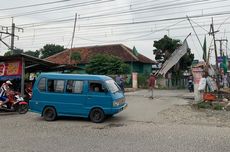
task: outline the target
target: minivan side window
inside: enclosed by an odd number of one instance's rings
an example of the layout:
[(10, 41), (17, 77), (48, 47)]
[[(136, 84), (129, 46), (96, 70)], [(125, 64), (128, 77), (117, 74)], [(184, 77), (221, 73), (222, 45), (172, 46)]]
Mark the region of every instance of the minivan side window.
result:
[(103, 87), (102, 83), (98, 82), (89, 82), (89, 91), (92, 92), (105, 92), (104, 88)]
[(72, 80), (68, 80), (67, 83), (66, 92), (69, 93), (82, 93), (83, 89), (83, 81)]
[(64, 87), (65, 81), (63, 80), (56, 80), (48, 79), (48, 91), (50, 92), (63, 93), (64, 91)]
[(40, 79), (38, 86), (39, 91), (44, 92), (46, 91), (46, 78), (41, 78), (43, 79)]

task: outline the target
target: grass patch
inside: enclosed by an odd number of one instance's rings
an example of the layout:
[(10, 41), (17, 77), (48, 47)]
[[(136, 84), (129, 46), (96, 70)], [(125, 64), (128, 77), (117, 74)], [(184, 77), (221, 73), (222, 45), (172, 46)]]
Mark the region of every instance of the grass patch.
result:
[(197, 104), (197, 107), (200, 109), (208, 109), (219, 110), (223, 110), (223, 108), (224, 106), (218, 103), (206, 102), (201, 102)]
[(215, 104), (214, 106), (213, 104), (213, 109), (216, 110), (223, 110), (223, 105), (219, 104)]
[(212, 105), (208, 102), (201, 102), (197, 104), (198, 108), (207, 109), (211, 109), (212, 107)]

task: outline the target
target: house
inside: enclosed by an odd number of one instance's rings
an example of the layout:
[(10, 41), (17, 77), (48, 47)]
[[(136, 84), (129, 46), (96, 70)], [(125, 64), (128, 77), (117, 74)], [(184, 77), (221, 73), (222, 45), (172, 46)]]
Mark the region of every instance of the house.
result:
[[(152, 71), (152, 65), (157, 63), (156, 62), (139, 53), (133, 53), (132, 49), (131, 49), (126, 46), (122, 44), (111, 44), (111, 45), (91, 46), (81, 47), (70, 49), (65, 50), (65, 51), (58, 53), (47, 58), (45, 59), (47, 60), (54, 63), (61, 64), (69, 64), (67, 63), (73, 64), (77, 64), (79, 68), (80, 67), (84, 69), (85, 65), (89, 63), (91, 57), (96, 55), (99, 54), (106, 54), (116, 56), (120, 58), (124, 62), (130, 66), (130, 69), (133, 69), (133, 72), (142, 73), (151, 73)], [(75, 52), (79, 52), (81, 59), (81, 60), (77, 62), (73, 60), (72, 59), (70, 63), (70, 54), (74, 53)], [(81, 71), (82, 74), (86, 71)]]

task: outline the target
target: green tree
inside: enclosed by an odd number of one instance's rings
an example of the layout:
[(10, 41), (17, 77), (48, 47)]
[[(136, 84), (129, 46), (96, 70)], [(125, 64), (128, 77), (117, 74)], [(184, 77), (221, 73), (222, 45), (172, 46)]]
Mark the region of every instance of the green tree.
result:
[(88, 63), (86, 67), (86, 72), (90, 74), (98, 74), (107, 75), (120, 74), (124, 74), (129, 72), (129, 66), (123, 62), (120, 58), (114, 56), (108, 55), (103, 55), (99, 54), (94, 56), (90, 59), (89, 65)]
[(23, 53), (23, 50), (22, 49), (16, 48), (17, 49), (13, 49), (15, 50), (13, 51), (10, 50), (5, 53), (4, 56), (7, 56), (19, 54)]
[(34, 51), (29, 51), (31, 50), (25, 52), (23, 53), (34, 57), (39, 57), (40, 52), (38, 50)]
[(161, 62), (163, 62), (168, 59), (171, 54), (172, 54), (175, 49), (181, 45), (180, 40), (173, 39), (169, 37), (166, 34), (163, 38), (157, 41), (154, 41), (154, 45), (153, 45), (156, 49), (153, 50), (153, 53), (155, 56), (156, 61)]
[[(182, 45), (181, 41), (176, 39), (173, 39), (165, 35), (163, 38), (157, 41), (154, 41), (154, 45), (152, 45), (156, 48), (153, 51), (154, 56), (155, 54), (155, 58), (158, 62), (163, 63), (166, 61), (175, 50), (177, 48)], [(190, 67), (194, 58), (194, 54), (192, 54), (190, 48), (188, 48), (187, 53), (180, 59), (179, 63), (174, 66), (171, 70), (175, 71), (184, 70), (188, 69), (189, 65)]]
[[(163, 63), (166, 61), (175, 50), (177, 48), (182, 45), (181, 41), (176, 39), (173, 39), (165, 35), (163, 38), (157, 41), (154, 41), (154, 45), (152, 45), (156, 48), (153, 51), (154, 56), (155, 54), (155, 58), (158, 62)], [(190, 68), (191, 65), (193, 60), (194, 60), (194, 54), (192, 54), (190, 48), (188, 48), (187, 51), (187, 53), (180, 59), (178, 63), (171, 68), (168, 72), (171, 72), (172, 74), (172, 85), (174, 86), (178, 86), (179, 83), (184, 71)]]
[(50, 56), (58, 53), (64, 51), (64, 46), (52, 44), (46, 44), (43, 48), (39, 50), (42, 54), (41, 58), (44, 59), (42, 58), (46, 58)]
[(81, 54), (78, 52), (73, 52), (71, 55), (71, 60), (74, 60), (76, 64), (77, 63), (81, 61)]
[(4, 53), (4, 56), (11, 56), (12, 55), (12, 51), (8, 51)]

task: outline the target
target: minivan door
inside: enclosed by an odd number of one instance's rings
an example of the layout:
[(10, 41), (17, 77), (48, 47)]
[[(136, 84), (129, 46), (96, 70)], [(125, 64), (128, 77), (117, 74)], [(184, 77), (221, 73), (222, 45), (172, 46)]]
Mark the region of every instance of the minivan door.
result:
[(84, 81), (80, 80), (67, 80), (66, 84), (65, 95), (65, 103), (64, 107), (65, 107), (63, 111), (64, 114), (73, 115), (84, 115), (85, 111), (84, 106), (85, 101), (86, 103), (86, 94), (84, 92)]
[(111, 96), (105, 87), (104, 83), (101, 81), (89, 81), (88, 84), (88, 92), (86, 105), (88, 112), (94, 107), (99, 107), (103, 109), (105, 113), (110, 110), (111, 110), (112, 104), (112, 98)]

